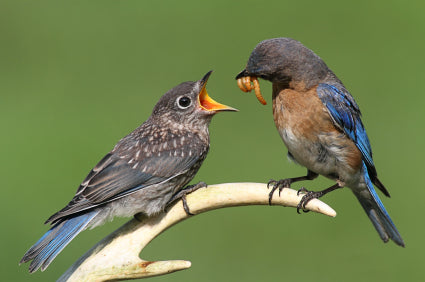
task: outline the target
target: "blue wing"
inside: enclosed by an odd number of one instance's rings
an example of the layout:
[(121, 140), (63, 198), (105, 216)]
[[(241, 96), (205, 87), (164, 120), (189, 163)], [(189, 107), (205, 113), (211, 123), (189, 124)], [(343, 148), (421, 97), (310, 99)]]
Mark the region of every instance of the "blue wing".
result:
[(376, 178), (376, 169), (372, 157), (372, 152), (369, 140), (362, 122), (361, 117), (360, 109), (352, 96), (342, 85), (338, 87), (339, 86), (321, 83), (316, 90), (319, 97), (328, 110), (336, 126), (340, 128), (356, 145), (362, 154), (363, 159), (366, 165), (368, 172), (372, 179)]
[(372, 183), (376, 185), (386, 196), (390, 196), (387, 190), (377, 177), (375, 166), (372, 157), (372, 153), (370, 143), (361, 119), (361, 114), (358, 106), (348, 91), (340, 84), (335, 85), (325, 84), (318, 85), (317, 92), (318, 96), (326, 107), (335, 125), (347, 135), (356, 145), (362, 154), (363, 162), (364, 178), (372, 198), (367, 197), (358, 191), (353, 191), (383, 240), (387, 242), (390, 238), (396, 242), (399, 246), (404, 246), (404, 242), (384, 207), (376, 192)]

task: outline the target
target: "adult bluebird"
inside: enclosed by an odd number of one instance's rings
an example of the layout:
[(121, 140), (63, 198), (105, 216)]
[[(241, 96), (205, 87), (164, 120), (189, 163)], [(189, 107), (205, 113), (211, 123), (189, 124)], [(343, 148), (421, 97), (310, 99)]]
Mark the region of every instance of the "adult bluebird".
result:
[(46, 222), (53, 226), (25, 254), (20, 263), (32, 261), (28, 271), (33, 272), (40, 268), (44, 270), (75, 236), (85, 229), (96, 227), (116, 216), (125, 217), (141, 212), (149, 216), (163, 212), (167, 205), (204, 184), (188, 186), (192, 189), (183, 189), (197, 173), (209, 150), (209, 135), (208, 126), (213, 115), (220, 111), (235, 111), (235, 109), (219, 103), (209, 97), (205, 87), (211, 72), (208, 72), (201, 80), (194, 82), (184, 82), (169, 91), (161, 97), (147, 121), (117, 143), (115, 147), (93, 168), (79, 187), (75, 195), (66, 207), (51, 216)]
[(270, 201), (275, 190), (279, 191), (297, 181), (315, 179), (319, 174), (336, 181), (336, 184), (322, 191), (313, 192), (301, 187), (300, 191), (306, 192), (299, 204), (297, 209), (304, 209), (306, 204), (313, 198), (318, 198), (333, 190), (344, 187), (349, 187), (357, 198), (384, 242), (392, 240), (398, 245), (404, 246), (404, 242), (378, 196), (375, 187), (381, 190), (386, 196), (390, 196), (388, 191), (377, 177), (377, 172), (372, 157), (372, 150), (361, 117), (360, 109), (354, 99), (342, 83), (320, 57), (297, 41), (289, 38), (276, 38), (260, 42), (251, 53), (246, 68), (236, 76), (240, 89), (246, 92), (254, 89), (260, 102), (265, 104), (259, 88), (258, 77), (272, 82), (273, 114), (276, 126), (288, 150), (288, 158), (307, 168), (307, 176), (283, 179), (278, 181), (272, 180), (268, 183), (273, 186), (269, 196)]

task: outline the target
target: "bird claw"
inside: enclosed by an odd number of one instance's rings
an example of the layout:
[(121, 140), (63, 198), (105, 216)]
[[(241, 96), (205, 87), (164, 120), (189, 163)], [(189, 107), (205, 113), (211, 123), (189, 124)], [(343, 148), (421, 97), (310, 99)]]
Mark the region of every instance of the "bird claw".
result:
[(188, 194), (183, 194), (181, 198), (183, 205), (183, 207), (187, 215), (191, 215), (191, 216), (195, 214), (191, 213), (187, 203), (186, 196)]
[(272, 179), (267, 183), (267, 188), (268, 188), (272, 185), (273, 185), (271, 190), (269, 194), (269, 205), (271, 205), (271, 203), (275, 190), (279, 189), (279, 196), (280, 198), (281, 191), (285, 188), (290, 188), (292, 180), (288, 178), (289, 179), (282, 179), (277, 181)]
[(305, 187), (301, 187), (297, 192), (297, 196), (301, 194), (299, 193), (305, 193), (309, 192)]
[(183, 207), (187, 215), (193, 215), (195, 214), (191, 213), (187, 203), (186, 196), (186, 195), (191, 193), (201, 188), (206, 188), (207, 186), (208, 185), (204, 182), (199, 182), (199, 183), (187, 186), (173, 195), (171, 199), (168, 201), (167, 206), (169, 206), (169, 205), (177, 200), (181, 199), (182, 201)]
[(305, 213), (309, 212), (309, 210), (306, 210), (305, 207), (307, 203), (313, 199), (317, 199), (321, 197), (322, 195), (321, 191), (319, 192), (312, 191), (308, 191), (305, 187), (301, 187), (297, 192), (297, 196), (298, 195), (301, 193), (305, 193), (305, 194), (301, 199), (297, 206), (297, 213), (300, 214), (300, 210), (301, 210)]

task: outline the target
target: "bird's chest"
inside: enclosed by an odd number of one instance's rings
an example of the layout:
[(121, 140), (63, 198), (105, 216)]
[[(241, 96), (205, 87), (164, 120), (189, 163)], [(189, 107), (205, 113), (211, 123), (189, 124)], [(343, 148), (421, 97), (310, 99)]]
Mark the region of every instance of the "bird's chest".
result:
[[(317, 142), (320, 134), (327, 132), (335, 131), (333, 124), (326, 109), (316, 93), (316, 87), (307, 91), (298, 91), (291, 89), (286, 89), (274, 92), (273, 99), (273, 114), (275, 123), (278, 130), (281, 134), (283, 140), (288, 147), (296, 146), (296, 143), (303, 142), (304, 138), (306, 142)], [(284, 133), (288, 131), (288, 135)]]
[(314, 88), (308, 91), (296, 91), (292, 89), (284, 89), (273, 94), (273, 114), (275, 123), (278, 130), (283, 141), (287, 147), (291, 157), (298, 163), (317, 173), (333, 178), (337, 178), (340, 173), (340, 166), (345, 164), (347, 151), (343, 149), (353, 144), (347, 144), (347, 138), (340, 131), (335, 128), (329, 115), (326, 109), (316, 93), (316, 89)]

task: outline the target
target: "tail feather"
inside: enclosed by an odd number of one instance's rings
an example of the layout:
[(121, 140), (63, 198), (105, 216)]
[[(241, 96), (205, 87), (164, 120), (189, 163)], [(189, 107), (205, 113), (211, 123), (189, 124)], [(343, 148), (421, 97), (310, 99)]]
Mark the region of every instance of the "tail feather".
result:
[(99, 212), (96, 211), (91, 212), (67, 219), (57, 223), (38, 240), (25, 254), (19, 263), (24, 263), (32, 260), (29, 269), (30, 273), (34, 272), (40, 268), (43, 272), (47, 268), (54, 259), (81, 231), (85, 230), (88, 225)]
[(380, 236), (383, 241), (387, 242), (391, 239), (398, 245), (403, 247), (405, 246), (404, 242), (395, 225), (391, 219), (383, 204), (375, 190), (373, 185), (368, 174), (367, 170), (364, 165), (365, 176), (364, 176), (367, 186), (372, 198), (367, 197), (360, 192), (354, 191), (354, 193), (358, 199)]
[(373, 181), (373, 184), (377, 187), (383, 192), (385, 196), (390, 197), (391, 197), (389, 192), (382, 183), (377, 177), (378, 176), (375, 176), (372, 181)]

